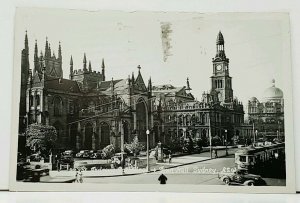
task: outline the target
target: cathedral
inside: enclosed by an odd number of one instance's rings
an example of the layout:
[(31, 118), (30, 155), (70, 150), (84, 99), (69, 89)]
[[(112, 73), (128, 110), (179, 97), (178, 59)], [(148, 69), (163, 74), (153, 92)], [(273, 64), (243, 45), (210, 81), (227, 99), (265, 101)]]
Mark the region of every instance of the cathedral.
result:
[(151, 77), (145, 84), (141, 71), (141, 66), (138, 66), (137, 75), (133, 73), (125, 78), (108, 80), (105, 76), (106, 68), (103, 58), (100, 72), (95, 71), (84, 53), (82, 67), (76, 67), (71, 56), (69, 67), (69, 78), (63, 78), (62, 57), (62, 48), (59, 42), (57, 57), (51, 49), (50, 44), (46, 38), (45, 50), (39, 53), (37, 43), (35, 41), (34, 52), (34, 67), (30, 70), (29, 55), (29, 47), (28, 38), (26, 33), (24, 47), (22, 51), (21, 66), (20, 112), (19, 129), (21, 135), (29, 124), (38, 123), (54, 126), (58, 134), (57, 149), (101, 149), (110, 144), (120, 149), (122, 143), (129, 143), (136, 135), (142, 143), (147, 143), (146, 130), (150, 129), (149, 143), (152, 148), (159, 142), (168, 144), (171, 137), (176, 136), (184, 139), (188, 138), (202, 140), (205, 145), (209, 145), (213, 139), (220, 142), (217, 144), (245, 142), (251, 136), (252, 128), (244, 122), (244, 113), (243, 104), (233, 95), (232, 82), (229, 72), (229, 60), (226, 56), (223, 35), (219, 31), (216, 42), (216, 54), (212, 61), (213, 74), (210, 78), (211, 82), (211, 90), (203, 92), (201, 100), (196, 100), (191, 92), (191, 88), (188, 77), (185, 85), (181, 87), (176, 87), (170, 84), (152, 86)]
[[(91, 62), (87, 62), (85, 53), (83, 59), (82, 68), (75, 68), (72, 57), (70, 59), (70, 69), (69, 79), (63, 78), (61, 46), (59, 43), (57, 58), (51, 51), (50, 43), (46, 40), (45, 51), (38, 54), (38, 47), (36, 42), (34, 52), (34, 70), (29, 69), (29, 50), (27, 32), (25, 38), (25, 47), (22, 51), (22, 62), (21, 66), (22, 72), (20, 102), (20, 114), (19, 131), (23, 133), (27, 125), (33, 123), (40, 123), (53, 126), (56, 128), (58, 136), (57, 148), (66, 149), (99, 149), (111, 144), (120, 147), (121, 137), (124, 137), (124, 142), (130, 142), (134, 136), (138, 135), (140, 142), (146, 142), (146, 130), (152, 128), (153, 121), (151, 95), (152, 88), (151, 79), (145, 85), (141, 72), (141, 68), (139, 65), (136, 78), (134, 73), (126, 78), (106, 80), (105, 75), (105, 64), (103, 59), (101, 66), (101, 72), (94, 71), (92, 67)], [(151, 143), (156, 142), (151, 139)], [(120, 136), (122, 132), (124, 136)]]

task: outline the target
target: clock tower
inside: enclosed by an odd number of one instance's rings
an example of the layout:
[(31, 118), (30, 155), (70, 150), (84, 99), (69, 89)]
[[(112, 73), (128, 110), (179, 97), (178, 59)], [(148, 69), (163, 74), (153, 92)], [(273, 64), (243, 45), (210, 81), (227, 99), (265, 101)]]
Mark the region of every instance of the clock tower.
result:
[(218, 95), (219, 101), (225, 103), (231, 102), (233, 100), (232, 79), (229, 75), (229, 60), (226, 56), (225, 54), (224, 43), (225, 45), (223, 34), (222, 36), (221, 30), (218, 34), (216, 42), (216, 54), (215, 58), (212, 59), (213, 65), (213, 74), (211, 77), (211, 88), (212, 92), (216, 92)]

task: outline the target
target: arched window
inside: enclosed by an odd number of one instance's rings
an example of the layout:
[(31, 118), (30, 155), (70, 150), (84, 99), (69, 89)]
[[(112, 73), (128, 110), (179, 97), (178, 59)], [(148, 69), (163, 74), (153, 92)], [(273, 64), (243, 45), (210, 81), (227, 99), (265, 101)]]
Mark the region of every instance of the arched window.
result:
[(54, 108), (54, 115), (56, 116), (60, 116), (62, 113), (62, 99), (59, 97), (55, 97), (53, 102)]
[(39, 106), (40, 104), (40, 95), (37, 94), (36, 97), (36, 105)]

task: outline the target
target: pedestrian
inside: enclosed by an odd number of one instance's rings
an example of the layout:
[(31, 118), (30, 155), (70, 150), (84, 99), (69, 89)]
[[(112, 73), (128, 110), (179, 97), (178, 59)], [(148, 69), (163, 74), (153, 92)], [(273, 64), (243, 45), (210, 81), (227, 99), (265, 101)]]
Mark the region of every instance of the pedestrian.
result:
[(170, 151), (169, 156), (169, 163), (171, 163), (172, 159), (172, 155)]
[(217, 149), (215, 149), (215, 158), (218, 158)]
[(82, 183), (83, 183), (83, 175), (81, 169), (79, 171), (79, 182)]
[(160, 180), (160, 184), (166, 184), (167, 178), (164, 174), (161, 174), (158, 179), (159, 182)]
[(60, 159), (58, 159), (57, 162), (57, 171), (60, 171)]
[(75, 182), (78, 183), (80, 182), (79, 178), (79, 174), (78, 169), (76, 169), (76, 173), (75, 178), (76, 179)]

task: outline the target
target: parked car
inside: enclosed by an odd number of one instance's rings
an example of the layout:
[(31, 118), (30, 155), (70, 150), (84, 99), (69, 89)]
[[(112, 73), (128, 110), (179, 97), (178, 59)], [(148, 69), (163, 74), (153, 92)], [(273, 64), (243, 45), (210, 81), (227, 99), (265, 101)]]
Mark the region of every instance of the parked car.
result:
[(65, 150), (63, 153), (63, 155), (68, 155), (73, 156), (74, 153), (73, 150)]
[(224, 174), (220, 176), (220, 174), (218, 175), (220, 180), (221, 180), (227, 185), (235, 185), (254, 186), (261, 186), (266, 185), (266, 183), (262, 178), (261, 176), (248, 173), (248, 170), (243, 169), (239, 169), (232, 173), (224, 173)]
[(93, 159), (102, 159), (102, 150), (99, 150), (95, 152), (90, 155), (90, 158)]
[(77, 158), (83, 158), (83, 155), (88, 154), (89, 150), (83, 150), (79, 151), (76, 155)]
[(38, 162), (43, 158), (39, 155), (41, 154), (35, 153), (37, 154), (33, 154), (29, 156), (30, 161), (37, 162)]
[(127, 157), (127, 153), (123, 152), (124, 153), (120, 152), (122, 153), (116, 153), (111, 159), (111, 163), (113, 164), (114, 168), (119, 168), (117, 167), (121, 166), (122, 157), (123, 155), (124, 161), (123, 163), (125, 164), (125, 160)]
[(74, 158), (72, 156), (68, 155), (65, 155), (60, 158), (60, 163), (63, 164), (68, 164), (72, 165), (74, 162)]

